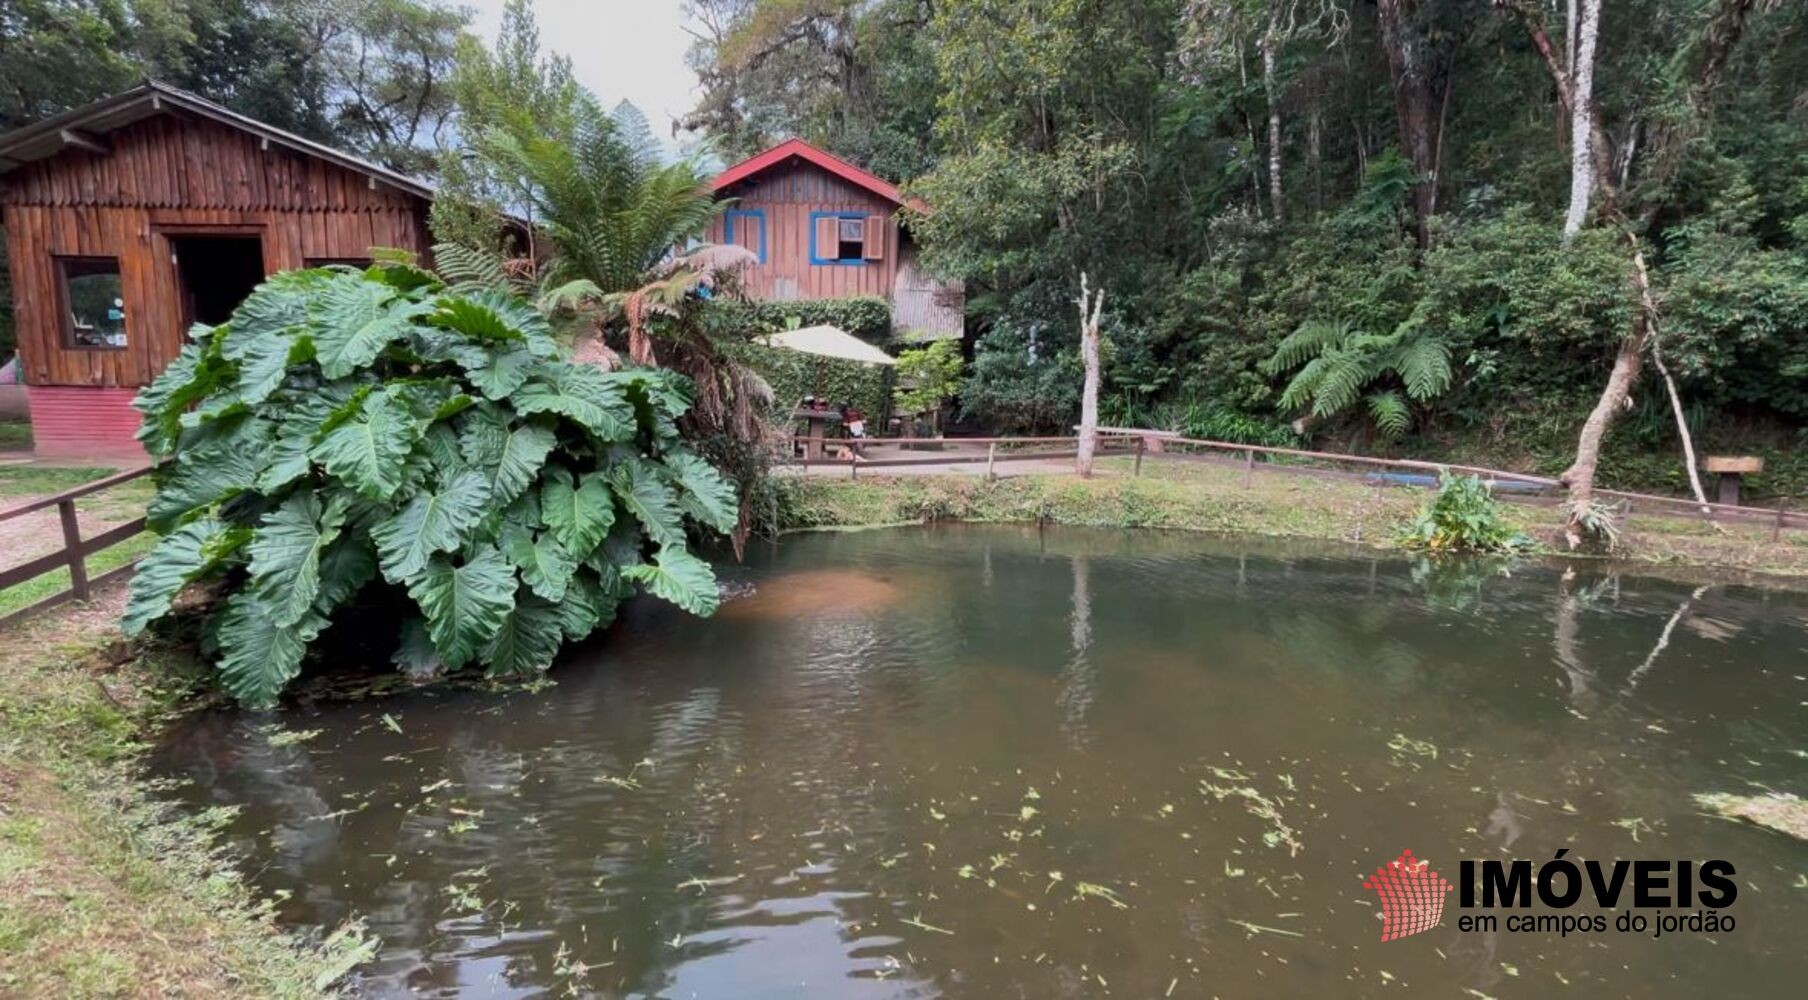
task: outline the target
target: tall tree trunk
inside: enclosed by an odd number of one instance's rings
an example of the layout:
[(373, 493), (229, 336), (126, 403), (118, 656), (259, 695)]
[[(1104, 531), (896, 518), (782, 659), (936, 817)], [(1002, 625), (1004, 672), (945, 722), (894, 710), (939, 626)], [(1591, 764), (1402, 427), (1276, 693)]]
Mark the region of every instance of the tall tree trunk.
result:
[(1282, 222), (1284, 217), (1282, 166), (1282, 130), (1277, 73), (1278, 26), (1275, 21), (1277, 13), (1271, 6), (1269, 25), (1260, 42), (1263, 82), (1267, 105), (1267, 157), (1269, 192), (1274, 222)]
[(1416, 174), (1412, 194), (1420, 243), (1427, 242), (1427, 223), (1436, 210), (1438, 133), (1443, 84), (1430, 60), (1425, 33), (1414, 22), (1419, 0), (1376, 0), (1382, 40), (1395, 99), (1397, 124), (1401, 150)]
[(1089, 288), (1088, 275), (1081, 273), (1081, 293), (1078, 302), (1081, 326), (1081, 344), (1084, 372), (1081, 419), (1078, 440), (1076, 470), (1081, 477), (1090, 478), (1093, 472), (1097, 438), (1098, 412), (1098, 397), (1100, 385), (1100, 319), (1104, 295), (1102, 289), (1095, 293)]
[(1594, 107), (1592, 89), (1601, 0), (1582, 0), (1579, 35), (1574, 48), (1571, 127), (1572, 155), (1572, 174), (1569, 206), (1564, 225), (1564, 242), (1572, 240), (1586, 220), (1597, 174), (1592, 143), (1594, 127)]

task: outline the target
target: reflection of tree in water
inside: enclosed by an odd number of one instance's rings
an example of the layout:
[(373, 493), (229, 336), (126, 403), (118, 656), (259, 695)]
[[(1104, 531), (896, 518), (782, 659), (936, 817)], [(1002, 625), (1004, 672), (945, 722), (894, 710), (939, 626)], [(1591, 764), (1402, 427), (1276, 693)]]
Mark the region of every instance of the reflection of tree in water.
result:
[(1069, 621), (1071, 656), (1061, 671), (1059, 700), (1067, 738), (1077, 746), (1086, 743), (1086, 712), (1096, 696), (1097, 677), (1090, 655), (1092, 644), (1092, 602), (1089, 560), (1084, 554), (1071, 557), (1072, 599)]

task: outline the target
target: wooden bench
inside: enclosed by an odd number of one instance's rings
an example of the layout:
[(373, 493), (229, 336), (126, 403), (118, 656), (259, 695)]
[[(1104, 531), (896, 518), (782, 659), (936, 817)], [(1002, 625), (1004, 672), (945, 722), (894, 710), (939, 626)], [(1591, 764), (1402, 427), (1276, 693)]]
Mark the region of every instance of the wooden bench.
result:
[(1740, 504), (1740, 492), (1743, 475), (1761, 473), (1764, 467), (1764, 461), (1761, 457), (1749, 456), (1705, 456), (1703, 460), (1703, 470), (1718, 476), (1717, 503), (1736, 506)]

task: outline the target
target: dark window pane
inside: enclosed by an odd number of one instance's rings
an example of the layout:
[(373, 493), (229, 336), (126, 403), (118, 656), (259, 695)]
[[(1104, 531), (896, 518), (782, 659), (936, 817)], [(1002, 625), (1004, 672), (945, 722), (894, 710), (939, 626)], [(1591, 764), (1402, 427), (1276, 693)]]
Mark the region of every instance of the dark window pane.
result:
[(124, 348), (127, 344), (125, 313), (117, 260), (112, 258), (68, 258), (61, 261), (64, 284), (64, 298), (69, 311), (67, 333), (69, 346), (81, 348)]

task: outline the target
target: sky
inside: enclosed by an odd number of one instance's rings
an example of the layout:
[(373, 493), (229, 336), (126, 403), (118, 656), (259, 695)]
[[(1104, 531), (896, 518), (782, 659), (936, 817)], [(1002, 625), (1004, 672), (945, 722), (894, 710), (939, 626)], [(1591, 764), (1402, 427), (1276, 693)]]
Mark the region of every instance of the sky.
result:
[[(535, 0), (542, 48), (571, 58), (576, 79), (593, 91), (607, 108), (625, 98), (639, 107), (668, 151), (675, 148), (670, 123), (690, 110), (698, 95), (695, 76), (684, 60), (692, 38), (683, 28), (689, 22), (682, 10), (682, 0)], [(473, 13), (472, 30), (486, 42), (494, 42), (505, 0), (461, 0)]]

